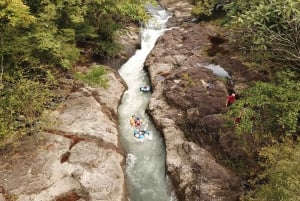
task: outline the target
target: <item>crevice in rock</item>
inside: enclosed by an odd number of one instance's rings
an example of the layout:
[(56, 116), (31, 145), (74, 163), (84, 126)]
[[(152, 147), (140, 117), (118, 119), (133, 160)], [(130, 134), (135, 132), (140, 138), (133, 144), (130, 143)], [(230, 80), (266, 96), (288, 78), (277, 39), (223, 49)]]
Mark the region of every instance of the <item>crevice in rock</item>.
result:
[(14, 196), (8, 192), (7, 192), (3, 186), (0, 186), (0, 201), (2, 199), (6, 199), (3, 201), (13, 201), (14, 200)]
[(66, 152), (63, 154), (61, 156), (60, 162), (63, 163), (69, 160), (69, 158), (71, 154), (68, 150), (67, 152)]
[[(45, 129), (44, 131), (50, 134), (63, 136), (64, 137), (70, 139), (72, 139), (72, 141), (69, 147), (69, 150), (71, 150), (71, 148), (81, 141), (93, 142), (97, 143), (98, 146), (104, 149), (110, 149), (124, 156), (125, 154), (125, 150), (115, 146), (114, 144), (106, 142), (101, 138), (92, 136), (85, 136), (82, 134), (72, 134), (57, 130)], [(78, 136), (79, 135), (81, 136)]]
[(76, 193), (77, 192), (72, 191), (70, 192), (69, 192), (63, 195), (61, 195), (54, 200), (57, 201), (76, 201), (82, 198), (81, 197), (81, 196)]
[(76, 134), (70, 134), (62, 131), (54, 130), (46, 129), (43, 131), (46, 131), (48, 133), (62, 136), (71, 140), (70, 147), (69, 145), (69, 149), (70, 151), (73, 147), (74, 146), (81, 141), (87, 140), (85, 138), (77, 136)]

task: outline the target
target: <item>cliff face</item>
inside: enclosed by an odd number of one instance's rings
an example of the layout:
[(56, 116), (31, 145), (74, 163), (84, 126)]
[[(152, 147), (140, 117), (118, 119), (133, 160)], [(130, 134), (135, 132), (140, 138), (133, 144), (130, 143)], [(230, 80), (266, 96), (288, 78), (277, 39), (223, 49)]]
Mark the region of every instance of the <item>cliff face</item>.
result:
[[(189, 24), (188, 27), (175, 29), (167, 32), (161, 38), (147, 60), (146, 65), (150, 75), (154, 90), (149, 106), (149, 112), (154, 120), (156, 125), (162, 130), (166, 145), (166, 151), (167, 169), (174, 183), (179, 200), (212, 201), (216, 200), (229, 201), (237, 200), (240, 192), (240, 179), (229, 169), (218, 163), (209, 151), (209, 139), (214, 136), (222, 122), (221, 114), (224, 109), (227, 95), (226, 84), (209, 70), (203, 67), (204, 63), (209, 61), (201, 55), (202, 51), (206, 48), (205, 33), (206, 27), (198, 25)], [(209, 130), (201, 130), (205, 128)]]
[(24, 137), (20, 143), (21, 145), (13, 150), (2, 150), (1, 155), (0, 182), (3, 189), (2, 196), (2, 201), (11, 197), (19, 201), (28, 201), (77, 200), (125, 200), (126, 192), (123, 169), (125, 154), (118, 142), (117, 117), (117, 106), (122, 93), (125, 88), (118, 80), (114, 73), (109, 74), (111, 88), (106, 90), (96, 89), (85, 86), (81, 86), (69, 94), (65, 102), (55, 111), (51, 112), (46, 115), (51, 121), (47, 122), (47, 127), (44, 131), (33, 136)]

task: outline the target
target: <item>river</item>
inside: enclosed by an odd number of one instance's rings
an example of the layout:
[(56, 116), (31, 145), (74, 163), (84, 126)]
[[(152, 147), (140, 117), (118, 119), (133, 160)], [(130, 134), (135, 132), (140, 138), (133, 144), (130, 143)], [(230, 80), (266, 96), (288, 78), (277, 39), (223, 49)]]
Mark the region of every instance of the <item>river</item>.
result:
[[(146, 25), (142, 27), (140, 31), (141, 41), (141, 49), (138, 49), (135, 53), (119, 70), (120, 75), (128, 85), (128, 89), (124, 94), (120, 105), (118, 109), (120, 138), (123, 145), (127, 152), (126, 169), (126, 179), (128, 187), (130, 201), (166, 201), (177, 200), (172, 192), (166, 175), (165, 152), (165, 145), (162, 136), (152, 123), (150, 118), (145, 112), (150, 100), (151, 93), (142, 93), (139, 89), (141, 86), (150, 85), (149, 77), (143, 69), (145, 60), (155, 45), (157, 40), (166, 30), (165, 25), (171, 15), (167, 11), (160, 7), (149, 6), (147, 10), (151, 13), (152, 17)], [(129, 123), (130, 118), (133, 114), (143, 119), (142, 127), (152, 132), (149, 140), (139, 141), (133, 136), (134, 128)]]

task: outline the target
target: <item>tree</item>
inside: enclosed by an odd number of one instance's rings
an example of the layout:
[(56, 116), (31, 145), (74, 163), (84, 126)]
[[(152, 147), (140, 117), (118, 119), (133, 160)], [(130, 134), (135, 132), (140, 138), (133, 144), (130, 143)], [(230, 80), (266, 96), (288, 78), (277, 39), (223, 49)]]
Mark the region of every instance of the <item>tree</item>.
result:
[(243, 97), (233, 105), (232, 109), (228, 113), (231, 119), (238, 117), (241, 117), (241, 122), (235, 126), (239, 133), (248, 133), (255, 132), (263, 134), (271, 133), (273, 137), (288, 136), (295, 134), (298, 130), (299, 126), (300, 112), (300, 84), (298, 81), (297, 73), (289, 71), (278, 74), (274, 81), (269, 83), (262, 82), (258, 82), (252, 87), (248, 89), (241, 95)]
[(248, 47), (255, 51), (269, 51), (273, 54), (273, 58), (278, 58), (283, 61), (291, 63), (293, 67), (300, 68), (299, 51), (300, 46), (299, 37), (300, 2), (297, 0), (272, 0), (252, 1), (244, 2), (240, 0), (238, 1), (234, 1), (227, 5), (226, 9), (229, 15), (233, 18), (233, 22), (231, 25), (241, 28), (249, 34), (245, 34), (248, 38)]
[(272, 146), (268, 146), (263, 148), (260, 153), (260, 157), (263, 158), (261, 164), (265, 170), (256, 178), (249, 182), (259, 184), (259, 188), (257, 188), (241, 198), (242, 201), (283, 201), (294, 201), (299, 199), (300, 179), (300, 146), (291, 142), (288, 142), (284, 144), (276, 144)]
[(222, 9), (224, 5), (225, 5), (230, 1), (226, 0), (190, 0), (193, 5), (195, 5), (195, 6), (192, 10), (192, 14), (200, 19), (207, 19), (217, 12), (218, 11)]
[(108, 72), (107, 71), (104, 66), (93, 65), (91, 68), (91, 70), (87, 73), (86, 74), (78, 73), (76, 75), (77, 78), (85, 82), (91, 86), (96, 87), (100, 87), (105, 88), (109, 87), (109, 80), (106, 76)]
[(128, 22), (142, 22), (147, 20), (149, 16), (145, 10), (145, 5), (147, 2), (139, 0), (125, 0), (97, 1), (90, 0), (85, 2), (85, 7), (86, 11), (84, 17), (84, 24), (77, 24), (76, 33), (76, 37), (79, 42), (83, 43), (87, 43), (95, 47), (95, 53), (101, 57), (106, 57), (115, 56), (117, 52), (121, 49), (119, 45), (115, 42), (115, 35), (122, 26)]
[(1, 43), (0, 52), (0, 57), (1, 62), (0, 64), (1, 68), (0, 79), (0, 84), (2, 84), (4, 70), (5, 60), (4, 62), (4, 57), (9, 54), (6, 49), (6, 48), (9, 44), (5, 44), (7, 40), (7, 38), (6, 37), (12, 34), (20, 27), (26, 27), (30, 25), (34, 20), (34, 17), (30, 14), (28, 6), (24, 5), (22, 1), (23, 0), (6, 0), (1, 2), (0, 3), (0, 45)]

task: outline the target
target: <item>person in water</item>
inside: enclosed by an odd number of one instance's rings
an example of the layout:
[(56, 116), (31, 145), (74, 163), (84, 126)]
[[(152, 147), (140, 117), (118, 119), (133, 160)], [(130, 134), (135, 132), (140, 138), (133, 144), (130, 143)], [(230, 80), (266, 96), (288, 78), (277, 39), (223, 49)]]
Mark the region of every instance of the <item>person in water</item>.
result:
[(236, 99), (236, 97), (235, 93), (233, 93), (227, 97), (226, 106), (227, 107), (228, 107), (234, 103)]
[(141, 121), (139, 117), (136, 117), (135, 122), (135, 127), (137, 127), (141, 126)]
[(135, 115), (131, 115), (133, 116), (130, 118), (130, 124), (131, 126), (135, 126), (135, 118), (136, 120)]

